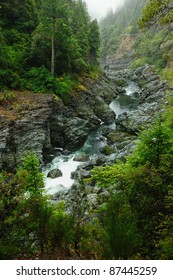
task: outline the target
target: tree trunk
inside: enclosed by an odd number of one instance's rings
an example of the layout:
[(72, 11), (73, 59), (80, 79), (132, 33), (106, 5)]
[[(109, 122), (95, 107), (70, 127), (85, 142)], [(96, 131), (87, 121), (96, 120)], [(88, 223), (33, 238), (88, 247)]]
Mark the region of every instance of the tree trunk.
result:
[(52, 47), (51, 62), (51, 70), (52, 76), (54, 76), (55, 64), (55, 17), (52, 17)]

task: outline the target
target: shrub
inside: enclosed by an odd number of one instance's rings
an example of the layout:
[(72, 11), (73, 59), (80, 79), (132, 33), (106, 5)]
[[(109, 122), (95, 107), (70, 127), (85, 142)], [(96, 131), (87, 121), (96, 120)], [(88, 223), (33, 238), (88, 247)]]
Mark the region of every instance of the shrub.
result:
[(36, 93), (41, 93), (39, 92), (45, 93), (49, 93), (58, 95), (63, 101), (66, 105), (68, 103), (69, 99), (69, 94), (71, 90), (72, 86), (72, 82), (70, 78), (70, 76), (65, 76), (60, 78), (56, 78), (52, 76), (50, 72), (43, 66), (39, 68), (31, 68), (27, 74), (25, 80), (26, 84), (26, 88)]
[(170, 85), (173, 85), (173, 69), (171, 68), (165, 68), (162, 72), (162, 74), (161, 72), (162, 77), (168, 81)]

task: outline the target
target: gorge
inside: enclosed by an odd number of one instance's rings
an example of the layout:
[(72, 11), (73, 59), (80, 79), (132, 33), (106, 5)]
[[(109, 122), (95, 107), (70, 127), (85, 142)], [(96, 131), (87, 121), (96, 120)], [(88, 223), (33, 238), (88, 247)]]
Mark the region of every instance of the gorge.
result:
[(110, 10), (105, 17), (98, 22), (89, 15), (86, 0), (30, 0), (20, 1), (2, 0), (0, 7), (0, 184), (0, 259), (69, 260), (133, 260), (173, 259), (173, 175), (171, 171), (173, 167), (173, 85), (173, 61), (172, 4), (171, 0), (164, 1), (152, 0), (125, 0), (123, 5), (114, 11)]
[[(43, 173), (47, 176), (48, 172), (55, 168), (59, 168), (63, 174), (58, 178), (53, 179), (49, 178), (45, 179), (46, 188), (51, 195), (53, 195), (53, 199), (60, 195), (64, 195), (68, 196), (68, 191), (72, 184), (77, 185), (79, 178), (88, 177), (92, 168), (96, 165), (102, 165), (109, 164), (119, 159), (124, 160), (125, 158), (135, 146), (138, 132), (150, 125), (155, 116), (159, 114), (166, 102), (166, 93), (171, 89), (166, 82), (161, 80), (155, 73), (151, 67), (147, 65), (139, 68), (135, 71), (125, 69), (118, 71), (113, 69), (114, 64), (112, 64), (105, 77), (103, 74), (97, 81), (85, 80), (84, 89), (72, 94), (69, 105), (65, 106), (61, 100), (50, 95), (30, 95), (33, 101), (31, 106), (25, 95), (21, 104), (20, 109), (12, 119), (6, 113), (1, 120), (1, 131), (0, 138), (1, 142), (0, 153), (0, 159), (1, 168), (9, 170), (13, 170), (28, 150), (34, 150), (42, 163)], [(12, 108), (7, 108), (6, 112), (12, 110)], [(80, 158), (88, 156), (86, 159)]]

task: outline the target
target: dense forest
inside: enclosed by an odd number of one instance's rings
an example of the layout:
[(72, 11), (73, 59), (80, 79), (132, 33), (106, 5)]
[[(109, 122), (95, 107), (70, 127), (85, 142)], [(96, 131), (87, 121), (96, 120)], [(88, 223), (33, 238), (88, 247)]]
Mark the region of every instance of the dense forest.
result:
[(80, 0), (76, 1), (70, 0), (63, 1), (59, 0), (43, 1), (38, 0), (12, 1), (0, 1), (0, 43), (1, 47), (0, 54), (0, 75), (1, 79), (0, 84), (1, 88), (25, 89), (37, 92), (47, 92), (58, 94), (61, 92), (68, 93), (72, 87), (72, 80), (77, 80), (77, 74), (87, 73), (97, 65), (97, 61), (99, 44), (99, 33), (97, 21), (91, 21), (85, 2)]
[[(107, 190), (107, 198), (100, 201), (97, 209), (86, 211), (87, 205), (83, 205), (80, 189), (78, 195), (78, 203), (74, 204), (71, 212), (67, 211), (65, 200), (53, 204), (44, 187), (44, 179), (40, 169), (40, 162), (33, 150), (28, 153), (14, 171), (0, 170), (0, 259), (133, 259), (137, 260), (146, 259), (173, 259), (173, 176), (172, 172), (173, 164), (173, 99), (170, 92), (170, 97), (150, 127), (139, 132), (136, 148), (123, 161), (117, 160), (114, 164), (93, 167), (91, 176), (81, 181), (81, 190), (85, 188), (89, 182), (90, 186)], [(122, 8), (115, 11), (110, 11), (100, 23), (100, 39), (97, 20), (91, 20), (85, 2), (81, 0), (46, 0), (0, 1), (0, 106), (4, 104), (4, 98), (13, 98), (10, 90), (27, 91), (37, 93), (57, 94), (65, 103), (67, 95), (79, 85), (80, 77), (85, 76), (91, 79), (94, 71), (98, 71), (99, 50), (102, 61), (106, 60), (107, 56), (113, 57), (121, 43), (122, 36), (132, 36), (133, 42), (134, 58), (131, 65), (131, 70), (146, 64), (154, 65), (155, 70), (171, 83), (173, 79), (172, 59), (171, 55), (173, 50), (172, 25), (172, 1), (152, 1), (127, 0)]]

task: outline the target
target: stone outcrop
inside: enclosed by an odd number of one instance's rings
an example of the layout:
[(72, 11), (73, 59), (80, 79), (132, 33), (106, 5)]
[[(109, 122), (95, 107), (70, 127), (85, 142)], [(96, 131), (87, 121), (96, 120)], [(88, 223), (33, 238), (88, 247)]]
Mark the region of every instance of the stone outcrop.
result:
[(118, 116), (115, 121), (118, 130), (125, 131), (131, 133), (137, 133), (142, 130), (148, 128), (151, 124), (154, 118), (158, 116), (163, 109), (163, 105), (167, 102), (166, 99), (167, 96), (171, 90), (165, 81), (161, 80), (159, 75), (156, 74), (151, 66), (147, 65), (139, 68), (134, 72), (130, 71), (131, 70), (120, 71), (116, 73), (114, 78), (111, 76), (112, 80), (118, 77), (119, 78), (124, 78), (133, 81), (139, 85), (139, 91), (133, 94), (137, 100), (138, 104), (137, 108), (124, 113)]
[(39, 158), (42, 159), (44, 150), (50, 149), (51, 145), (50, 133), (49, 122), (50, 117), (52, 113), (53, 105), (53, 100), (52, 96), (48, 95), (32, 95), (25, 94), (25, 99), (29, 98), (28, 105), (27, 109), (23, 109), (24, 101), (20, 105), (21, 107), (19, 115), (13, 116), (13, 110), (11, 110), (11, 114), (7, 117), (5, 114), (9, 110), (4, 110), (4, 115), (3, 117), (1, 113), (0, 122), (0, 168), (8, 169), (12, 169), (20, 162), (21, 158), (25, 155), (27, 151), (32, 150), (36, 151)]

